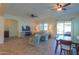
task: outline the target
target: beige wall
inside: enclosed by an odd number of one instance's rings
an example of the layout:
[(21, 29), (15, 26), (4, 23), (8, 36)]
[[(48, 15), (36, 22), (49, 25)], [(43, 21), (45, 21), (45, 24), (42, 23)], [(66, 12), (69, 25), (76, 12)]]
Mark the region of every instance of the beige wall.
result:
[(41, 23), (48, 23), (49, 28), (48, 29), (48, 33), (49, 31), (52, 35), (53, 37), (55, 35), (56, 31), (56, 19), (52, 17), (48, 17), (44, 18), (46, 17), (42, 18), (43, 17), (39, 18), (41, 17), (33, 18), (25, 17), (27, 18), (17, 17), (11, 16), (8, 18), (12, 19), (10, 18), (17, 20), (18, 24), (18, 35), (20, 38), (22, 30), (22, 26), (24, 26), (29, 25), (31, 28), (32, 33), (34, 33), (38, 30), (36, 30), (36, 26)]
[[(22, 26), (24, 26), (28, 25), (32, 28), (32, 23), (31, 25), (32, 21), (28, 19), (20, 19), (22, 18), (18, 19), (18, 30), (19, 28), (18, 33), (19, 31), (18, 36), (21, 37), (22, 30)], [(30, 30), (32, 31), (32, 29)]]
[(55, 28), (56, 26), (55, 25), (56, 23), (57, 22), (52, 19), (46, 19), (48, 20), (44, 19), (43, 18), (44, 21), (41, 20), (43, 19), (37, 18), (25, 18), (27, 19), (23, 18), (24, 19), (20, 18), (17, 18), (18, 24), (18, 30), (19, 28), (18, 33), (19, 31), (18, 35), (20, 38), (22, 30), (22, 26), (24, 26), (29, 25), (31, 28), (32, 33), (34, 33), (38, 30), (36, 30), (36, 26), (41, 23), (48, 23), (49, 28), (48, 29), (48, 33), (49, 31), (52, 35), (52, 37), (55, 33)]
[(4, 43), (4, 18), (0, 16), (0, 44)]
[(0, 3), (0, 16), (3, 16), (6, 11), (7, 5), (6, 3)]
[(6, 10), (6, 6), (8, 6), (4, 3), (0, 3), (0, 44), (4, 43), (4, 22), (5, 18), (3, 16)]

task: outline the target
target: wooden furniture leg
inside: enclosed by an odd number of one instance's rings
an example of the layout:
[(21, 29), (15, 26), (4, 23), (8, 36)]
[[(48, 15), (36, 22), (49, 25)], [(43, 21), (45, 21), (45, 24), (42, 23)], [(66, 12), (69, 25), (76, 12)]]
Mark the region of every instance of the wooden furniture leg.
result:
[(56, 40), (56, 42), (55, 53), (56, 54), (58, 46), (58, 40)]

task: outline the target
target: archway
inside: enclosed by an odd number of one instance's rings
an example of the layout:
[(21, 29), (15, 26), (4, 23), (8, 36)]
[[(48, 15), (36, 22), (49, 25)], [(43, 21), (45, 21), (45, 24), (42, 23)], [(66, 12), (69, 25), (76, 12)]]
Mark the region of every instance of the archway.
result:
[[(18, 37), (18, 22), (16, 20), (12, 19), (5, 19), (4, 24), (4, 38), (11, 38)], [(6, 40), (5, 39), (5, 41), (6, 41)]]

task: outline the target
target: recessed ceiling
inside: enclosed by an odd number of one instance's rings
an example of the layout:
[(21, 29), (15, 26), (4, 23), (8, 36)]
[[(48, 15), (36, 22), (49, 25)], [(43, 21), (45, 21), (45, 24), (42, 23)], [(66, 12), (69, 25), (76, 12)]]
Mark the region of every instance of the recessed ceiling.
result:
[(59, 16), (66, 15), (70, 14), (79, 13), (79, 4), (77, 3), (70, 3), (72, 4), (66, 7), (67, 10), (63, 11), (61, 11), (51, 10), (52, 7), (53, 9), (53, 3), (49, 4), (51, 3), (10, 3), (8, 4), (7, 5), (7, 9), (5, 15), (10, 15), (22, 17), (27, 17), (28, 12), (30, 14), (34, 14), (40, 16), (38, 17), (44, 16), (45, 17), (47, 15), (56, 16), (54, 17)]

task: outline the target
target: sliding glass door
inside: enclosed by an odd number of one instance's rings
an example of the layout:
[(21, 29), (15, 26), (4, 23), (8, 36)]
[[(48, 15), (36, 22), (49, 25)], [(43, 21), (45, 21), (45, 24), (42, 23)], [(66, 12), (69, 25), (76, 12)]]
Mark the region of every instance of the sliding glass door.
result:
[(57, 25), (57, 34), (65, 34), (63, 33), (64, 31), (64, 24), (60, 22), (58, 22)]
[(64, 25), (64, 34), (71, 34), (71, 22), (65, 22)]
[(63, 22), (57, 22), (57, 35), (66, 35), (71, 36), (71, 21), (67, 21)]

